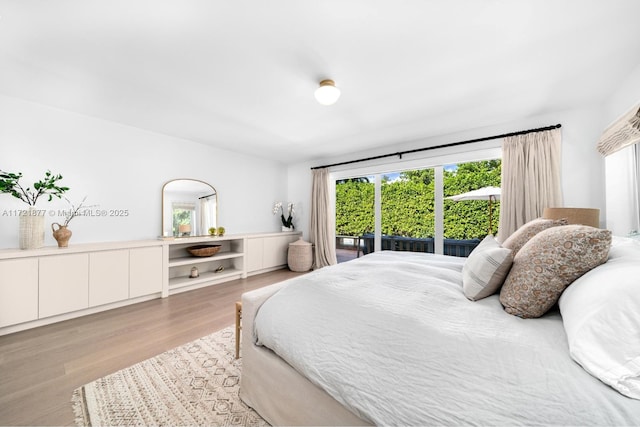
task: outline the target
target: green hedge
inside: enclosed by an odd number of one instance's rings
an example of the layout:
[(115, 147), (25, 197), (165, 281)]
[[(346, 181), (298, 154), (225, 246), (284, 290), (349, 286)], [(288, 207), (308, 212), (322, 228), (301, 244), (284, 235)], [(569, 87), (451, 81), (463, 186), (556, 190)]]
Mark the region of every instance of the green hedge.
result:
[[(398, 181), (382, 181), (382, 234), (394, 235), (418, 238), (434, 237), (434, 169), (402, 172)], [(336, 184), (336, 234), (341, 235), (360, 235), (374, 231), (374, 184), (356, 179), (341, 181)], [(458, 201), (444, 200), (444, 237), (455, 239), (481, 238), (487, 235), (489, 219), (488, 201)], [(455, 195), (487, 186), (500, 187), (501, 167), (501, 160), (484, 161), (458, 164), (457, 170), (444, 170), (444, 197)], [(499, 213), (499, 202), (493, 202), (493, 213), (492, 234), (497, 233)]]

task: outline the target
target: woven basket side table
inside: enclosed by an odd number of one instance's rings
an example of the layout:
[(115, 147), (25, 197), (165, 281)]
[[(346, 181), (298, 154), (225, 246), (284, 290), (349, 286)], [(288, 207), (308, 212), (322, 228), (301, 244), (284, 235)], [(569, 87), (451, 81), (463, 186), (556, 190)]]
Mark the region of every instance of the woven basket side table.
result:
[(301, 239), (289, 244), (288, 255), (288, 266), (291, 271), (300, 272), (308, 271), (312, 268), (313, 262), (313, 251), (312, 244)]

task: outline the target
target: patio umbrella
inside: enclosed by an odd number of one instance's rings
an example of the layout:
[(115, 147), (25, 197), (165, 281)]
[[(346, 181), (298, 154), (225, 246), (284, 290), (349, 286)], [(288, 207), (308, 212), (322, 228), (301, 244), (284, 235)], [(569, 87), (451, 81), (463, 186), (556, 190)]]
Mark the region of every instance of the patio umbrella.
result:
[(492, 205), (493, 201), (500, 200), (501, 188), (497, 187), (487, 186), (489, 187), (483, 187), (479, 189), (452, 196), (446, 197), (448, 199), (455, 201), (478, 200), (489, 200), (489, 234), (491, 234), (492, 226)]

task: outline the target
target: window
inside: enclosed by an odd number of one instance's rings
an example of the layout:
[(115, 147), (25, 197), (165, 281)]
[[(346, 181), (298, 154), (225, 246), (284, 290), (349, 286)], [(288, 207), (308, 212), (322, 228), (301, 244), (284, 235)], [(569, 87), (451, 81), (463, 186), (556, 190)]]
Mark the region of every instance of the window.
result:
[[(500, 187), (501, 161), (497, 156), (500, 150), (491, 150), (491, 156), (481, 160), (442, 163), (438, 166), (409, 169), (400, 167), (390, 172), (374, 172), (355, 178), (343, 178), (349, 172), (331, 173), (337, 178), (335, 187), (337, 251), (340, 260), (343, 250), (350, 249), (343, 238), (360, 237), (361, 243), (353, 242), (364, 254), (377, 250), (398, 250), (437, 253), (459, 256), (468, 256), (472, 249), (490, 232), (497, 233), (499, 213), (499, 198), (487, 200), (452, 201), (447, 197), (488, 186)], [(353, 252), (347, 259), (361, 255), (352, 248)]]
[(196, 211), (195, 204), (186, 202), (174, 202), (172, 205), (172, 231), (174, 236), (189, 236), (196, 233), (195, 215)]

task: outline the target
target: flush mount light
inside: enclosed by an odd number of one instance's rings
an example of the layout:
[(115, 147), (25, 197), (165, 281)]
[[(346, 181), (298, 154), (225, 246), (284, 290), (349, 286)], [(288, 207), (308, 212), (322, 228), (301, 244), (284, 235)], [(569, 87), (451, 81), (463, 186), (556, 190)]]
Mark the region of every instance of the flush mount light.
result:
[(316, 99), (320, 104), (325, 105), (332, 105), (337, 101), (340, 96), (340, 90), (335, 86), (335, 82), (329, 79), (325, 79), (320, 82), (320, 86), (316, 89), (314, 94)]

